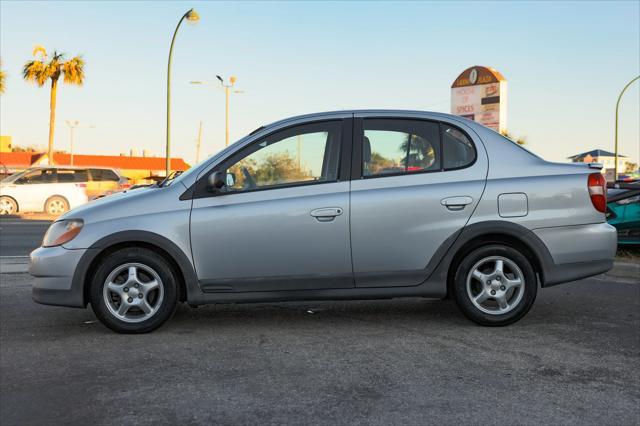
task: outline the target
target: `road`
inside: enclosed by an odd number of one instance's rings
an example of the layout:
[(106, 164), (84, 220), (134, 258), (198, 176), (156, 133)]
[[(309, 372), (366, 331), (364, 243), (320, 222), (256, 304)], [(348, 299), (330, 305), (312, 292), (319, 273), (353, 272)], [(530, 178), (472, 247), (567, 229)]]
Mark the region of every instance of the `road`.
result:
[(152, 334), (127, 336), (113, 333), (97, 322), (91, 310), (51, 307), (34, 304), (30, 297), (31, 278), (26, 274), (2, 274), (0, 290), (0, 424), (254, 424), (510, 424), (638, 424), (640, 420), (640, 285), (629, 279), (594, 278), (542, 290), (531, 312), (521, 321), (506, 328), (484, 328), (468, 322), (450, 301), (407, 299), (384, 301), (325, 302), (206, 306), (194, 309), (181, 305), (173, 319)]
[(26, 220), (15, 218), (5, 218), (0, 216), (0, 256), (28, 256), (30, 252), (41, 244), (43, 236), (51, 222), (48, 220)]

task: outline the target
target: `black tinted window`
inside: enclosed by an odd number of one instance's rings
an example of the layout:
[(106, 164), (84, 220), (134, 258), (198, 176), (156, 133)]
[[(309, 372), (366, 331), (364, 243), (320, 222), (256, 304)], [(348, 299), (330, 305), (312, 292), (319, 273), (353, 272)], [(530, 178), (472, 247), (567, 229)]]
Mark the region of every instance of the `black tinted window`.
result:
[(37, 184), (52, 183), (56, 183), (56, 173), (55, 169), (38, 169), (27, 173), (22, 177), (15, 182), (18, 184)]
[(115, 182), (119, 181), (119, 177), (114, 171), (106, 169), (92, 169), (90, 170), (92, 181), (115, 181)]
[(79, 169), (57, 169), (57, 179), (58, 183), (86, 182), (88, 181), (88, 175), (87, 170)]
[(369, 176), (426, 171), (440, 170), (441, 164), (439, 124), (434, 122), (411, 120), (385, 119), (369, 119), (364, 121), (363, 156), (363, 176)]
[(474, 162), (475, 158), (475, 149), (472, 143), (469, 139), (463, 132), (456, 128), (445, 124), (442, 124), (442, 133), (444, 157), (444, 169), (453, 169), (465, 167)]

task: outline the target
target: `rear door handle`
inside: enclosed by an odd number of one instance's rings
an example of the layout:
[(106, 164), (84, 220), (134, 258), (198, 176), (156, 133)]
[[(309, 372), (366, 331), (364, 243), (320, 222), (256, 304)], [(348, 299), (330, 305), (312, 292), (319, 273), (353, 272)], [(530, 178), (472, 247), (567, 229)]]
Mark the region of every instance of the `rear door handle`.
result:
[(441, 205), (445, 206), (448, 209), (452, 211), (458, 211), (464, 209), (465, 207), (473, 202), (472, 198), (468, 196), (457, 196), (445, 198), (441, 200)]
[(335, 217), (340, 215), (343, 213), (343, 209), (339, 207), (331, 207), (327, 208), (321, 208), (315, 209), (310, 212), (310, 215), (314, 217), (319, 221), (324, 222), (332, 221)]

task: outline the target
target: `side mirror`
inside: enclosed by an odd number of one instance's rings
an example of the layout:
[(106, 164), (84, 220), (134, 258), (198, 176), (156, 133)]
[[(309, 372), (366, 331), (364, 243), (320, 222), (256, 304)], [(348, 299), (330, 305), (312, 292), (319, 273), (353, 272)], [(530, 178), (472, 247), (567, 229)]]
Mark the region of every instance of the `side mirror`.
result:
[(227, 173), (220, 171), (216, 171), (218, 172), (211, 173), (208, 177), (207, 185), (207, 189), (212, 192), (217, 192), (227, 185), (226, 178)]

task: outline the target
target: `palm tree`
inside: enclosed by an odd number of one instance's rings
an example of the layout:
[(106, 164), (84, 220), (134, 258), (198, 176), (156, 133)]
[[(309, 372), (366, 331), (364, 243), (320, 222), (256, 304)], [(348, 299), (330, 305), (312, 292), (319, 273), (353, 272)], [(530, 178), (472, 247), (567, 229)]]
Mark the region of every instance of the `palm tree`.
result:
[[(5, 89), (5, 76), (6, 78), (5, 72), (0, 69), (0, 93), (4, 93)], [(0, 64), (1, 66), (1, 61)]]
[(55, 125), (55, 114), (58, 78), (63, 74), (63, 81), (68, 84), (82, 86), (85, 77), (84, 70), (85, 63), (81, 56), (77, 56), (65, 61), (65, 54), (56, 52), (55, 50), (50, 60), (44, 47), (40, 46), (36, 46), (33, 51), (34, 59), (26, 63), (23, 69), (23, 78), (27, 81), (35, 82), (41, 88), (47, 81), (51, 79), (49, 136), (48, 145), (48, 161), (51, 166), (53, 163), (53, 145)]

